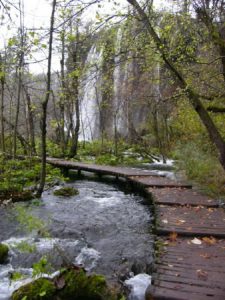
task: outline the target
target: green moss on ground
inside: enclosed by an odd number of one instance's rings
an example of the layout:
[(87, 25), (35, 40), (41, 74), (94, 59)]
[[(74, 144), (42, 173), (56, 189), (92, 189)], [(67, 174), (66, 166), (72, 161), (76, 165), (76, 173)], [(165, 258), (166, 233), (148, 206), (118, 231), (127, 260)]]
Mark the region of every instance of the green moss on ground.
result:
[(8, 246), (4, 244), (0, 244), (0, 264), (2, 264), (6, 262), (8, 256), (8, 252), (9, 250)]
[(62, 188), (55, 190), (54, 193), (55, 196), (69, 197), (72, 196), (80, 194), (78, 193), (80, 192), (76, 189), (72, 187), (62, 187)]

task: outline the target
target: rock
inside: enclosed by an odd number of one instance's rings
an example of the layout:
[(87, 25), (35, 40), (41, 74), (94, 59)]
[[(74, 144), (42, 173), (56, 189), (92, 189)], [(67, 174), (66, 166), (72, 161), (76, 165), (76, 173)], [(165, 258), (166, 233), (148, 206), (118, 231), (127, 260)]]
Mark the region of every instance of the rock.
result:
[(56, 291), (56, 289), (54, 283), (48, 279), (44, 278), (40, 278), (36, 280), (21, 287), (13, 293), (12, 298), (12, 300), (20, 300), (24, 298), (28, 300), (28, 299), (37, 300), (49, 300), (54, 299), (54, 295)]
[(0, 264), (2, 264), (6, 262), (8, 256), (8, 252), (9, 250), (8, 246), (4, 244), (0, 244)]
[(66, 186), (68, 187), (63, 187), (54, 191), (54, 195), (57, 196), (69, 197), (72, 196), (80, 194), (78, 193), (80, 192), (76, 189), (72, 187), (70, 187)]
[(152, 294), (153, 290), (153, 286), (150, 284), (147, 288), (145, 292), (145, 300), (153, 300), (153, 292)]

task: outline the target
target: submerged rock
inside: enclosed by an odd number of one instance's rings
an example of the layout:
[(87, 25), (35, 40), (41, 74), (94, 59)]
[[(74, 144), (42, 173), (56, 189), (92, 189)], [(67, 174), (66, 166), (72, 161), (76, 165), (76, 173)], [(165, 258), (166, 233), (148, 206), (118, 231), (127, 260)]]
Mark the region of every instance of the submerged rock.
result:
[(0, 244), (0, 264), (2, 264), (6, 262), (8, 256), (8, 252), (9, 250), (8, 246), (4, 244)]
[(42, 300), (82, 300), (116, 300), (121, 299), (121, 295), (117, 291), (113, 291), (108, 287), (104, 276), (100, 275), (87, 275), (83, 269), (78, 268), (74, 267), (66, 270), (52, 280), (45, 278), (40, 278), (26, 285), (21, 287), (16, 291), (12, 294), (12, 300), (20, 300), (24, 298), (28, 300), (28, 299), (37, 300), (41, 299)]
[(76, 189), (72, 187), (63, 187), (54, 191), (54, 195), (57, 196), (69, 197), (72, 196), (80, 194), (78, 193), (80, 192)]

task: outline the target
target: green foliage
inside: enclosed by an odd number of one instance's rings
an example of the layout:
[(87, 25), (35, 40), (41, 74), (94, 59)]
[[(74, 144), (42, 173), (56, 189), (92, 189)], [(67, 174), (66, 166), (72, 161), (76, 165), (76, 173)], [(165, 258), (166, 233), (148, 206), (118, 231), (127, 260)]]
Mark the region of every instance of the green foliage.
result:
[(119, 158), (112, 154), (108, 154), (110, 153), (106, 154), (100, 155), (96, 157), (95, 162), (96, 164), (105, 165), (103, 164), (108, 165), (114, 166), (119, 164)]
[(54, 195), (57, 196), (68, 197), (72, 196), (80, 194), (78, 193), (80, 192), (76, 189), (72, 187), (66, 186), (64, 187), (63, 187), (54, 191)]
[(0, 264), (6, 263), (5, 262), (8, 256), (8, 252), (9, 250), (8, 246), (4, 244), (0, 244)]
[[(41, 164), (34, 159), (18, 160), (7, 160), (0, 156), (0, 200), (5, 199), (12, 198), (13, 201), (24, 201), (29, 200), (33, 198), (32, 192), (29, 190), (24, 190), (24, 188), (37, 185), (39, 181), (40, 177)], [(46, 182), (49, 184), (56, 181), (62, 181), (66, 180), (61, 173), (60, 170), (53, 167), (47, 164), (46, 169), (47, 173), (46, 178)]]
[(98, 164), (107, 165), (136, 165), (141, 162), (150, 162), (152, 161), (151, 157), (151, 153), (148, 147), (141, 145), (131, 145), (127, 143), (126, 144), (123, 140), (119, 140), (117, 146), (117, 155), (115, 155), (115, 146), (113, 141), (107, 140), (103, 142), (99, 140), (96, 140), (92, 142), (86, 142), (84, 147), (82, 147), (82, 143), (79, 144), (78, 155), (79, 159), (86, 162), (94, 162)]
[(25, 278), (25, 275), (24, 275), (19, 272), (13, 272), (11, 275), (10, 279), (13, 281), (21, 280), (21, 279)]
[(32, 275), (33, 277), (40, 276), (44, 274), (50, 274), (52, 269), (51, 265), (48, 261), (47, 256), (43, 256), (39, 261), (39, 262), (33, 264), (33, 271)]
[(17, 245), (16, 243), (16, 248), (20, 251), (24, 253), (31, 253), (35, 251), (36, 249), (35, 245), (33, 245), (25, 241), (23, 241), (19, 242)]
[(211, 152), (211, 149), (206, 150), (206, 148), (193, 141), (190, 141), (186, 144), (180, 144), (177, 148), (175, 154), (178, 161), (178, 166), (180, 170), (185, 170), (187, 177), (195, 182), (202, 187), (205, 191), (211, 195), (220, 196), (225, 197), (225, 176), (224, 171), (219, 163), (217, 158), (215, 154)]
[(20, 205), (16, 205), (15, 208), (16, 218), (20, 225), (22, 229), (27, 231), (28, 232), (36, 231), (40, 234), (45, 237), (49, 237), (49, 235), (46, 224), (44, 221), (33, 215), (29, 212), (29, 208), (28, 207), (24, 207)]

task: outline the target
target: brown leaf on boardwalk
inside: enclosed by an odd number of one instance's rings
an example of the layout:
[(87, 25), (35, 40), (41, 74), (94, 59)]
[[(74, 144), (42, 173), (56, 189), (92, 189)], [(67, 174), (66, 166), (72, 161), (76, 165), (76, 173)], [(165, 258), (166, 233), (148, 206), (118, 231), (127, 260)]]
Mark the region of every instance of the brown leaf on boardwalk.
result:
[(175, 242), (177, 240), (177, 236), (178, 236), (176, 232), (173, 232), (169, 234), (169, 238), (170, 242)]
[(212, 256), (206, 253), (202, 253), (204, 254), (200, 254), (200, 256), (206, 259), (212, 258), (210, 257)]
[(208, 238), (210, 237), (203, 237), (202, 240), (209, 245), (213, 245), (216, 244), (217, 240), (213, 237)]
[(196, 270), (198, 277), (203, 280), (207, 280), (208, 276), (208, 273), (207, 272), (200, 269), (198, 270)]
[(180, 225), (186, 223), (186, 221), (184, 220), (178, 219), (176, 222), (177, 225)]

